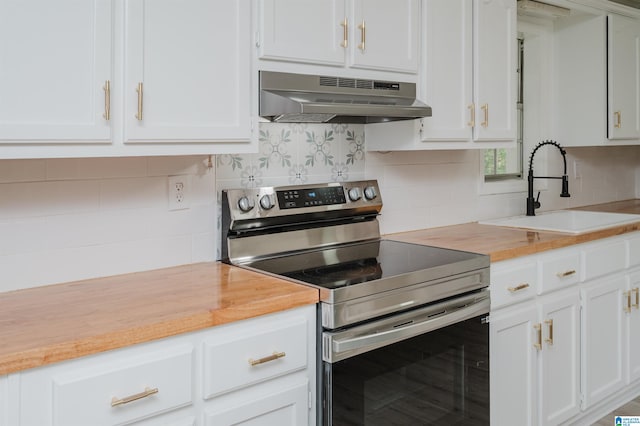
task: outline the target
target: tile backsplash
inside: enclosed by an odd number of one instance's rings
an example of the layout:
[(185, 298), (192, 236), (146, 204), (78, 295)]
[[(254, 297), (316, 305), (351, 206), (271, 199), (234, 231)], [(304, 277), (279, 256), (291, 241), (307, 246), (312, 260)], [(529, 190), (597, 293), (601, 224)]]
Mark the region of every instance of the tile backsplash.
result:
[(252, 187), (339, 181), (364, 179), (365, 167), (364, 126), (360, 125), (337, 124), (331, 125), (303, 124), (284, 124), (262, 123), (259, 132), (259, 150), (258, 154), (232, 155), (221, 155), (216, 158), (217, 170), (216, 179), (218, 189), (237, 187)]
[[(386, 234), (524, 213), (525, 192), (481, 195), (480, 151), (365, 152), (364, 125), (283, 124), (265, 123), (260, 125), (259, 150), (257, 154), (219, 155), (211, 162), (204, 156), (10, 160), (0, 160), (0, 292), (56, 283), (212, 260), (219, 258), (219, 195), (222, 188), (298, 184), (368, 179), (378, 179), (384, 204), (380, 219), (382, 232)], [(571, 198), (558, 198), (554, 180), (540, 197), (545, 210), (640, 197), (640, 147), (619, 147), (567, 149)], [(170, 211), (168, 207), (168, 176), (188, 174), (190, 209)], [(579, 163), (581, 177), (576, 179), (572, 169), (574, 160)], [(549, 158), (550, 170), (560, 167), (555, 158)]]

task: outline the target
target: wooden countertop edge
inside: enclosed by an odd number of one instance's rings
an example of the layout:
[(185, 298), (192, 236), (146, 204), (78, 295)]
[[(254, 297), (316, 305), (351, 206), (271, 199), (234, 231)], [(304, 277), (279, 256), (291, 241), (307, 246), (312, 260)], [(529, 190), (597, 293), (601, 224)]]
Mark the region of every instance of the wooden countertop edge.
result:
[(48, 365), (54, 363), (59, 362), (138, 344), (227, 324), (242, 320), (317, 303), (319, 299), (318, 289), (309, 288), (295, 293), (222, 309), (187, 316), (183, 318), (146, 324), (138, 327), (127, 327), (107, 333), (43, 346), (0, 356), (0, 375), (11, 374), (19, 371)]
[(520, 247), (494, 251), (489, 253), (491, 262), (501, 261), (538, 253), (546, 251), (594, 241), (605, 238), (613, 237), (640, 230), (640, 222), (629, 224), (601, 230), (576, 235), (563, 233), (539, 232), (542, 234), (554, 234), (559, 237), (554, 240), (535, 243)]

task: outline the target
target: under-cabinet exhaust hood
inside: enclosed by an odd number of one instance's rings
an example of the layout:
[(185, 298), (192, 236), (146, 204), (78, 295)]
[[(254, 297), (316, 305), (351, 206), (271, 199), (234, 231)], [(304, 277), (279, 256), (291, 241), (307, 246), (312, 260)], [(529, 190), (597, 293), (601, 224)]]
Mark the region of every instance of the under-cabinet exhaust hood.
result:
[(348, 78), (261, 71), (260, 75), (259, 112), (260, 116), (274, 122), (341, 123), (374, 123), (413, 119), (431, 116), (431, 107), (416, 99), (416, 84), (410, 83)]

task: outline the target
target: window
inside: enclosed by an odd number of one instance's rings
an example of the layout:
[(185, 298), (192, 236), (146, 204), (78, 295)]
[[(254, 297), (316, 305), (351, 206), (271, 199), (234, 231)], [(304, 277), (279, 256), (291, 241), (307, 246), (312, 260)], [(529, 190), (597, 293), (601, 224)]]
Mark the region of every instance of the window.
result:
[(518, 38), (518, 71), (517, 110), (517, 140), (516, 147), (512, 148), (506, 148), (490, 149), (484, 150), (484, 178), (485, 182), (491, 182), (514, 179), (522, 179), (523, 175), (523, 119), (524, 115), (523, 104), (523, 63), (524, 39)]

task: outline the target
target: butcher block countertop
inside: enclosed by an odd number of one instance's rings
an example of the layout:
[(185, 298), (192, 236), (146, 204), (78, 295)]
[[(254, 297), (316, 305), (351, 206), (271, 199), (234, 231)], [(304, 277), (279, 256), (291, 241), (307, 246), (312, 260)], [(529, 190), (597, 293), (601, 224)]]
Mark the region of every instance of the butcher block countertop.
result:
[(0, 375), (87, 355), (280, 311), (319, 302), (319, 295), (316, 289), (217, 262), (210, 262), (88, 280), (9, 292), (0, 293)]
[[(557, 232), (546, 232), (479, 224), (474, 222), (465, 224), (385, 235), (385, 238), (401, 241), (480, 253), (490, 255), (490, 261), (495, 262), (587, 242), (640, 230), (640, 222), (615, 227), (576, 235)], [(628, 200), (617, 202), (581, 207), (574, 210), (580, 210), (640, 214), (640, 200)]]
[[(217, 262), (209, 262), (8, 292), (0, 294), (0, 375), (197, 330), (319, 302), (319, 295), (316, 289)], [(531, 254), (640, 230), (640, 223), (577, 235), (549, 232), (541, 232), (469, 223), (432, 229), (385, 235), (390, 239), (488, 254), (493, 262)], [(590, 210), (640, 214), (640, 199), (581, 208)]]

